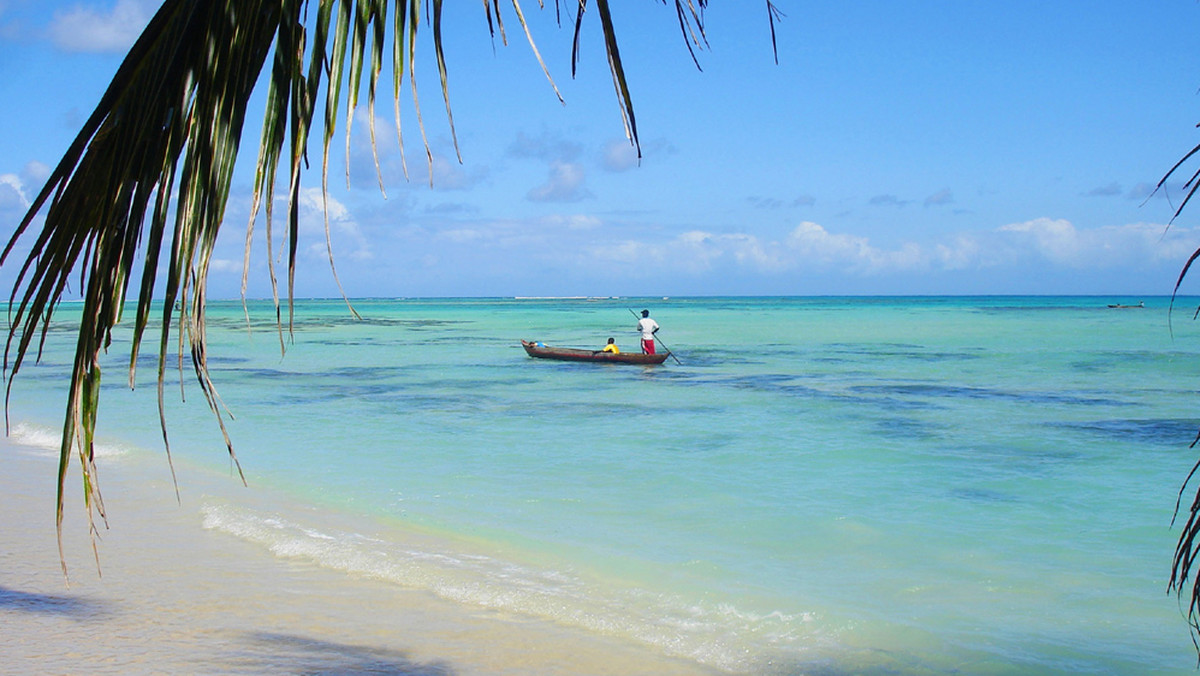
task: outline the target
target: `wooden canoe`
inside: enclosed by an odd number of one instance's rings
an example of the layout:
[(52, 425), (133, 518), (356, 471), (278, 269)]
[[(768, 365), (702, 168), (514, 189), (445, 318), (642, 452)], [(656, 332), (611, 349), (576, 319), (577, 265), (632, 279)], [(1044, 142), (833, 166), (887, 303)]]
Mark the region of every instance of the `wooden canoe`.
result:
[(522, 346), (530, 357), (555, 360), (606, 363), (635, 364), (652, 365), (661, 364), (670, 356), (670, 352), (652, 354), (645, 354), (638, 352), (629, 352), (613, 353), (600, 350), (591, 350), (571, 348), (562, 348), (542, 346), (522, 340)]

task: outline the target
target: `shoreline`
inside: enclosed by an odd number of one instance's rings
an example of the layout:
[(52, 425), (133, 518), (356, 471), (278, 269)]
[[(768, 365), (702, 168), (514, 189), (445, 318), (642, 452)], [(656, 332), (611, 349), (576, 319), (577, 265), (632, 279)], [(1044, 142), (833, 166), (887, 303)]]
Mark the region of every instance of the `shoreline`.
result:
[(69, 472), (63, 538), (71, 584), (65, 584), (59, 564), (54, 525), (55, 459), (5, 440), (0, 443), (0, 508), (8, 522), (0, 535), (0, 616), (7, 631), (1, 672), (82, 673), (270, 673), (359, 672), (432, 675), (471, 674), (720, 674), (718, 670), (660, 654), (646, 647), (529, 618), (457, 605), (428, 593), (276, 556), (259, 546), (203, 527), (201, 487), (206, 480), (194, 468), (182, 469), (183, 504), (178, 504), (168, 474), (139, 459), (100, 459), (101, 486), (109, 518), (109, 528), (98, 522), (99, 575), (91, 549), (75, 471)]

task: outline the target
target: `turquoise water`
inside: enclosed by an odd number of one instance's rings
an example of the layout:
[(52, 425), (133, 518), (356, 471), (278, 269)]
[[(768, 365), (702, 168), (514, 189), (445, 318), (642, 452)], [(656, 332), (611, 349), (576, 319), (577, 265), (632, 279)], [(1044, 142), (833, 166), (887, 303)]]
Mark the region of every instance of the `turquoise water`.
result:
[[(948, 298), (456, 299), (355, 301), (361, 322), (339, 301), (301, 301), (285, 357), (267, 304), (252, 304), (249, 332), (240, 303), (213, 303), (209, 318), (210, 364), (250, 490), (200, 498), (207, 528), (267, 546), (278, 555), (430, 592), (463, 604), (543, 619), (635, 641), (724, 671), (756, 673), (1193, 673), (1195, 654), (1167, 581), (1177, 530), (1170, 527), (1176, 493), (1195, 457), (1188, 445), (1200, 427), (1193, 375), (1200, 369), (1200, 330), (1186, 305), (1169, 327), (1165, 299), (1148, 299), (1146, 309), (1113, 310), (1105, 304), (1139, 298)], [(127, 336), (119, 336), (106, 362), (100, 428), (111, 462), (142, 455), (162, 465), (152, 360), (144, 356), (134, 392), (124, 386)], [(178, 374), (170, 375), (168, 418), (183, 498), (189, 500), (189, 472), (230, 472), (221, 438), (189, 371), (184, 373), (186, 404), (179, 401)], [(36, 437), (55, 429), (73, 337), (66, 305), (41, 364), (18, 375), (11, 413), (19, 434)], [(637, 349), (632, 313), (646, 307), (662, 326), (660, 336), (679, 358), (659, 368), (532, 361), (518, 339), (597, 349), (612, 335), (624, 350)]]

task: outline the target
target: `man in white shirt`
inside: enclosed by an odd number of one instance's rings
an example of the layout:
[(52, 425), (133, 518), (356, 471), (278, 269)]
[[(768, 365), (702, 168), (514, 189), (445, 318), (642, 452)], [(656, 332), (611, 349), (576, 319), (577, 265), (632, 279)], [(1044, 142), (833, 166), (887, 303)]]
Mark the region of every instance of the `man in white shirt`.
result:
[(637, 321), (637, 329), (641, 334), (641, 341), (643, 353), (648, 354), (655, 354), (655, 346), (654, 335), (660, 328), (658, 324), (654, 319), (650, 318), (648, 310), (642, 310), (642, 318)]

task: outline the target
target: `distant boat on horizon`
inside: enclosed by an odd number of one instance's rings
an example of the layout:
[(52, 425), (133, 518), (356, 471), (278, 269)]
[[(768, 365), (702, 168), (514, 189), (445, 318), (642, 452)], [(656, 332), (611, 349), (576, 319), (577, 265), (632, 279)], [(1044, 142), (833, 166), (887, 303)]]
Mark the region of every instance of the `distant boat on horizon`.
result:
[(1108, 304), (1107, 308), (1122, 309), (1144, 308), (1144, 301), (1139, 301), (1137, 305), (1119, 304)]

